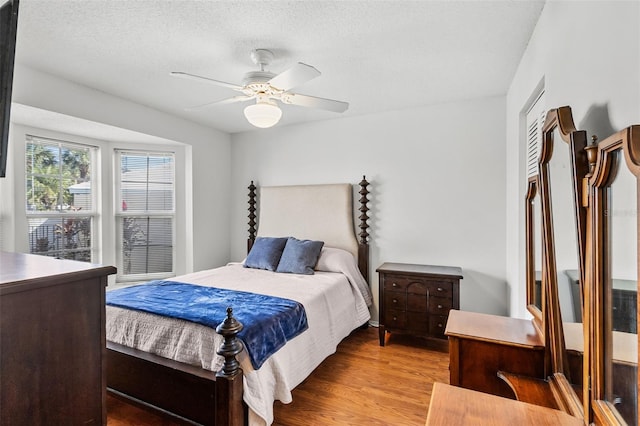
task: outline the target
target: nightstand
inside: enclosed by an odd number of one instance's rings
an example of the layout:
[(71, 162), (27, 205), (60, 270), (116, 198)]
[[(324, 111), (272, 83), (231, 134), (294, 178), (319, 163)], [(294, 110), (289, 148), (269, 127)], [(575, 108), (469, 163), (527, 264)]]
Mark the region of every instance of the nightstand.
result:
[(441, 342), (446, 339), (444, 333), (450, 309), (459, 309), (459, 280), (463, 278), (461, 268), (457, 267), (397, 263), (384, 263), (376, 270), (379, 275), (379, 333), (380, 345), (384, 347), (386, 331), (413, 335), (436, 339)]

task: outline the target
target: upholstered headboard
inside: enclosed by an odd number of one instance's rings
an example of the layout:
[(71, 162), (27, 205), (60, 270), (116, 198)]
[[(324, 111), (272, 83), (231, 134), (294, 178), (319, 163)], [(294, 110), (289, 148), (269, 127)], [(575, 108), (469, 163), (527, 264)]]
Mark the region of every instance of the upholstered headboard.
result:
[[(259, 201), (257, 229), (257, 236), (283, 237), (292, 236), (301, 239), (322, 240), (326, 246), (340, 248), (351, 252), (358, 261), (363, 275), (367, 278), (368, 259), (367, 206), (368, 182), (363, 178), (360, 193), (360, 241), (355, 231), (352, 189), (352, 184), (335, 184), (280, 186), (267, 186), (259, 188), (258, 201)], [(249, 198), (249, 250), (255, 238), (256, 187), (251, 182)]]
[(340, 248), (349, 251), (357, 258), (358, 254), (358, 245), (353, 222), (353, 214), (352, 187), (348, 184), (334, 184), (332, 185), (316, 185), (261, 187), (259, 193), (259, 205), (258, 236), (273, 236), (277, 237), (292, 236), (300, 239), (323, 240), (326, 246)]

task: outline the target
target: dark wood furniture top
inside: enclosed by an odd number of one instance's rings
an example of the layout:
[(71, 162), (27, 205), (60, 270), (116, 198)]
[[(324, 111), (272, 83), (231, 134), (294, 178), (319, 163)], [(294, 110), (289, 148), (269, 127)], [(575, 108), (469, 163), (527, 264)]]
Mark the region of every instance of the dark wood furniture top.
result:
[(62, 260), (49, 257), (0, 251), (0, 295), (63, 284), (72, 279), (76, 280), (114, 274), (116, 270), (114, 267), (91, 264), (82, 262)]
[(454, 278), (463, 279), (462, 270), (460, 267), (443, 266), (433, 265), (413, 264), (401, 263), (385, 262), (376, 270), (379, 272), (400, 272), (409, 274), (428, 275), (432, 277), (440, 277), (449, 279)]
[(103, 366), (105, 347), (105, 317), (104, 295), (108, 275), (116, 273), (116, 268), (27, 254), (0, 252), (0, 425), (42, 424), (75, 424), (100, 425), (106, 423), (105, 398), (106, 382)]
[(379, 274), (379, 308), (380, 312), (379, 329), (379, 337), (380, 345), (384, 347), (387, 331), (422, 336), (439, 341), (446, 348), (444, 332), (450, 309), (459, 309), (459, 280), (463, 278), (461, 268), (456, 267), (397, 263), (385, 263), (376, 270)]
[(582, 420), (557, 410), (517, 401), (507, 399), (497, 396), (440, 383), (434, 383), (426, 424), (430, 426), (443, 425), (484, 425), (501, 426), (524, 425), (554, 426), (567, 425), (583, 425)]

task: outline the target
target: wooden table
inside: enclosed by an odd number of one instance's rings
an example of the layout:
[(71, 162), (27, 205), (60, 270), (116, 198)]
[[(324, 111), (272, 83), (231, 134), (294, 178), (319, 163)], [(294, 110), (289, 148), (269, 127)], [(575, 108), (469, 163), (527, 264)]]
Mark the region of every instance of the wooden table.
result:
[(538, 426), (583, 425), (582, 420), (559, 410), (542, 407), (497, 396), (436, 382), (434, 385), (430, 402), (426, 425), (480, 425), (505, 426), (534, 424)]

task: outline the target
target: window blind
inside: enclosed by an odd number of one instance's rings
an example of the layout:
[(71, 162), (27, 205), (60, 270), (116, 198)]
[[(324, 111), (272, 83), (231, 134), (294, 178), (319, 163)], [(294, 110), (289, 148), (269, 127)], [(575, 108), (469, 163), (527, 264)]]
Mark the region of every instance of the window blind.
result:
[(97, 213), (95, 209), (95, 192), (92, 188), (92, 180), (96, 155), (98, 148), (91, 146), (33, 136), (28, 136), (26, 142), (26, 213), (28, 225), (28, 237), (30, 253), (60, 258), (91, 262), (97, 259), (96, 254), (94, 224)]
[(132, 279), (137, 280), (172, 275), (174, 270), (175, 174), (174, 153), (166, 153), (131, 151), (116, 151), (118, 170), (116, 183), (118, 198), (116, 205), (116, 221), (118, 236), (118, 277), (127, 280)]
[(526, 170), (527, 178), (539, 175), (538, 161), (540, 157), (542, 144), (542, 131), (546, 115), (544, 96), (542, 91), (527, 113), (526, 120), (527, 133), (526, 138), (527, 147), (526, 154)]

